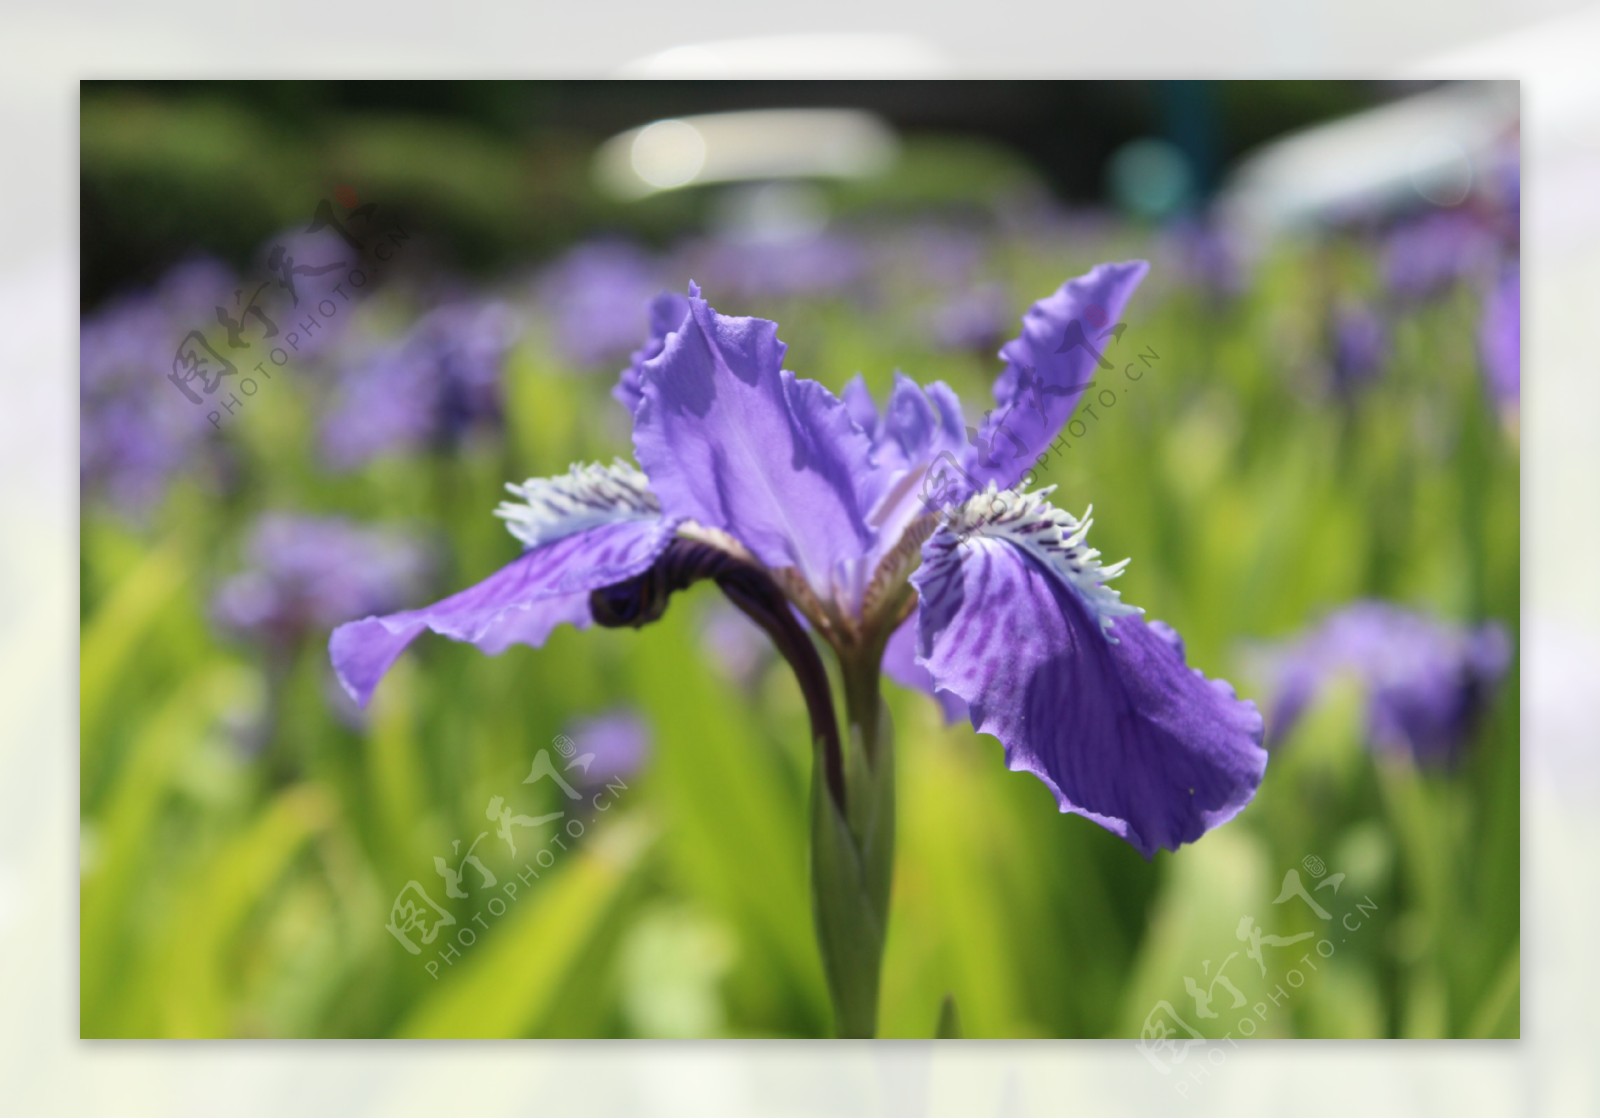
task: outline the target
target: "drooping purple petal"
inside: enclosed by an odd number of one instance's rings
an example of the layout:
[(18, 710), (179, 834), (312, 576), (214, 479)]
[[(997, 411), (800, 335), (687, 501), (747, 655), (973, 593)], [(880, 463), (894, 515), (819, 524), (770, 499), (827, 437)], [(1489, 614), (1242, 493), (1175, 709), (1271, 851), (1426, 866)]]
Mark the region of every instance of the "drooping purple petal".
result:
[(892, 634), (885, 648), (882, 664), (883, 673), (902, 687), (926, 693), (937, 701), (946, 724), (952, 724), (968, 717), (968, 707), (965, 701), (953, 693), (936, 687), (933, 676), (917, 659), (917, 646), (920, 623), (918, 612), (914, 613)]
[(406, 647), (425, 630), (473, 644), (488, 655), (497, 655), (514, 644), (540, 647), (556, 627), (564, 623), (585, 629), (592, 621), (588, 591), (538, 597), (527, 592), (530, 565), (537, 564), (537, 553), (529, 553), (483, 582), (427, 608), (347, 623), (335, 629), (329, 642), (330, 655), (343, 688), (364, 709), (379, 682)]
[(719, 315), (691, 288), (690, 315), (657, 357), (645, 363), (634, 434), (637, 456), (668, 516), (689, 518), (732, 534), (768, 567), (796, 567), (818, 593), (829, 594), (837, 564), (862, 556), (874, 537), (865, 520), (864, 486), (871, 479), (869, 438), (853, 423), (845, 405), (824, 387), (781, 369), (785, 349), (771, 321)]
[(248, 567), (222, 582), (212, 603), (214, 618), (229, 632), (283, 646), (355, 615), (396, 608), (418, 589), (427, 565), (425, 555), (416, 541), (397, 531), (361, 526), (341, 519), (272, 513), (260, 518), (247, 545)]
[(1237, 699), (1226, 682), (1209, 680), (1186, 664), (1177, 637), (1166, 627), (1145, 623), (1104, 584), (1121, 566), (1103, 567), (1083, 541), (1088, 527), (1033, 495), (1015, 499), (993, 515), (981, 497), (933, 535), (923, 548), (924, 565), (911, 577), (922, 598), (918, 656), (937, 684), (968, 701), (974, 727), (1001, 740), (1009, 768), (1033, 773), (1051, 789), (1063, 811), (1083, 815), (1125, 839), (1149, 858), (1159, 848), (1174, 849), (1229, 819), (1249, 802), (1265, 771), (1261, 719), (1253, 704)]
[(541, 645), (558, 624), (587, 625), (591, 620), (588, 592), (628, 580), (648, 569), (672, 539), (678, 522), (662, 518), (637, 471), (620, 463), (612, 467), (578, 467), (562, 478), (532, 481), (514, 489), (526, 503), (502, 505), (499, 513), (530, 550), (481, 583), (425, 608), (348, 623), (335, 630), (329, 645), (334, 665), (346, 689), (363, 707), (384, 673), (407, 645), (425, 630), (474, 645), (493, 656), (514, 644)]
[(1119, 319), (1129, 297), (1148, 271), (1147, 262), (1103, 263), (1082, 276), (1065, 283), (1056, 293), (1034, 304), (1024, 316), (1022, 333), (1003, 347), (1000, 355), (1007, 365), (994, 384), (995, 407), (986, 414), (983, 426), (974, 432), (971, 472), (981, 486), (991, 481), (1002, 489), (1011, 488), (1029, 472), (1041, 452), (1054, 440), (1093, 378), (1102, 370), (1111, 368), (1115, 347), (1124, 326)]

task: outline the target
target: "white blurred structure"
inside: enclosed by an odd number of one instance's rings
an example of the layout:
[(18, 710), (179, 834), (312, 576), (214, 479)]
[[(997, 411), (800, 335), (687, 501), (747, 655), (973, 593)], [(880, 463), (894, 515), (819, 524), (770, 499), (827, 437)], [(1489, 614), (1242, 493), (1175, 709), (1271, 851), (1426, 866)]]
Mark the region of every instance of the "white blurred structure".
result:
[(892, 129), (876, 115), (856, 110), (783, 110), (725, 112), (657, 121), (617, 135), (602, 145), (595, 158), (595, 172), (601, 186), (616, 197), (631, 199), (666, 190), (709, 183), (805, 178), (857, 178), (880, 173), (893, 162), (899, 148)]
[(1218, 214), (1224, 225), (1250, 243), (1259, 244), (1282, 232), (1317, 224), (1352, 213), (1411, 208), (1422, 202), (1448, 206), (1465, 200), (1478, 176), (1514, 144), (1519, 118), (1519, 90), (1516, 82), (1490, 81), (1446, 85), (1357, 115), (1303, 130), (1264, 147), (1238, 164), (1217, 199)]

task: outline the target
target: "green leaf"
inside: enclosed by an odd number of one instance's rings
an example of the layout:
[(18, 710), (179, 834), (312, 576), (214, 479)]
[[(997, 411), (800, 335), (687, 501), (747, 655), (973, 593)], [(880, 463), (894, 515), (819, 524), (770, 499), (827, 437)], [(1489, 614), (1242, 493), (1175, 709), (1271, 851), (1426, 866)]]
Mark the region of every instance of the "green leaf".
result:
[(646, 864), (655, 838), (654, 829), (638, 818), (596, 824), (597, 835), (572, 857), (571, 865), (555, 877), (524, 892), (497, 924), (482, 932), (476, 947), (468, 947), (453, 964), (441, 968), (436, 988), (397, 1029), (398, 1036), (441, 1038), (500, 1038), (539, 1035), (542, 1030), (560, 1031), (560, 1024), (550, 1021), (550, 1011), (568, 984), (593, 973), (586, 961)]
[(851, 757), (861, 762), (851, 766), (847, 810), (856, 825), (853, 829), (826, 788), (819, 767), (814, 771), (811, 808), (814, 913), (820, 947), (835, 1009), (835, 1030), (837, 1037), (875, 1037), (883, 950), (887, 931), (889, 888), (893, 862), (894, 824), (892, 731), (886, 708), (879, 701), (875, 751), (867, 751), (865, 736), (852, 727)]
[(947, 994), (941, 1003), (936, 1035), (940, 1039), (958, 1039), (963, 1036), (958, 1011), (953, 995)]

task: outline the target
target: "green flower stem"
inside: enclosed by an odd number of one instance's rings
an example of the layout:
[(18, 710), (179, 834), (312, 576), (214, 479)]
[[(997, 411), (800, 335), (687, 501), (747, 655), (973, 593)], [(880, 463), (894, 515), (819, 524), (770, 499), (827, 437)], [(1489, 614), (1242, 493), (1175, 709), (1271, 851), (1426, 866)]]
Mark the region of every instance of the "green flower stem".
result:
[(813, 907), (820, 949), (840, 1036), (868, 1038), (875, 1034), (881, 960), (885, 939), (894, 832), (892, 733), (879, 690), (880, 665), (889, 627), (868, 627), (869, 639), (837, 645), (843, 677), (849, 750), (842, 738), (827, 674), (812, 636), (797, 621), (782, 590), (764, 570), (700, 541), (675, 540), (654, 566), (640, 577), (592, 593), (589, 606), (598, 626), (637, 627), (662, 616), (672, 595), (700, 580), (712, 578), (730, 601), (766, 632), (794, 672), (809, 711), (814, 753), (811, 802)]
[(880, 648), (841, 656), (848, 740), (845, 764), (848, 799), (842, 804), (815, 778), (812, 793), (813, 893), (817, 934), (835, 1012), (835, 1033), (842, 1038), (875, 1037), (882, 955), (885, 941), (893, 857), (894, 809), (892, 729), (879, 692)]

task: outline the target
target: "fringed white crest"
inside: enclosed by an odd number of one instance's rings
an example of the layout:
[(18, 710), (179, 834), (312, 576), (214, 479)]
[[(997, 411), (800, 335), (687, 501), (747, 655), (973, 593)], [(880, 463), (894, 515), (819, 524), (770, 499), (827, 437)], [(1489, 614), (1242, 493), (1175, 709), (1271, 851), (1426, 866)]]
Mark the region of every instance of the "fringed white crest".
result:
[(1056, 487), (1052, 485), (1027, 494), (1000, 490), (992, 480), (984, 491), (975, 495), (951, 512), (932, 539), (939, 546), (932, 555), (925, 555), (925, 563), (941, 565), (960, 562), (960, 552), (980, 540), (999, 540), (1033, 555), (1036, 561), (1063, 579), (1076, 593), (1106, 632), (1117, 617), (1143, 614), (1143, 609), (1123, 603), (1118, 592), (1107, 584), (1125, 571), (1130, 559), (1102, 565), (1099, 552), (1085, 542), (1092, 523), (1092, 504), (1080, 520), (1046, 501)]
[(519, 484), (507, 483), (507, 490), (521, 500), (501, 502), (494, 513), (506, 521), (508, 530), (530, 549), (596, 526), (618, 521), (655, 516), (661, 511), (658, 500), (649, 489), (648, 479), (638, 468), (619, 458), (610, 464), (574, 464), (567, 473), (551, 478), (535, 478)]

